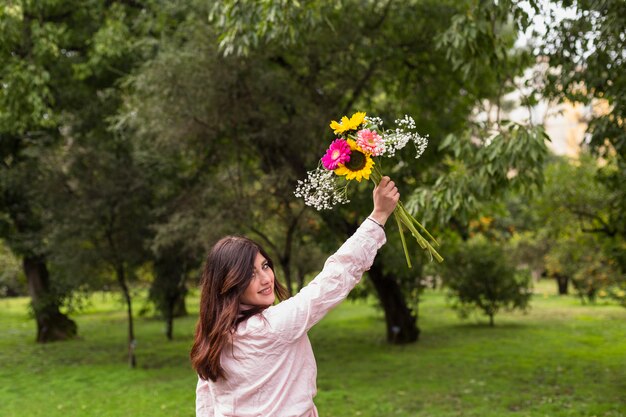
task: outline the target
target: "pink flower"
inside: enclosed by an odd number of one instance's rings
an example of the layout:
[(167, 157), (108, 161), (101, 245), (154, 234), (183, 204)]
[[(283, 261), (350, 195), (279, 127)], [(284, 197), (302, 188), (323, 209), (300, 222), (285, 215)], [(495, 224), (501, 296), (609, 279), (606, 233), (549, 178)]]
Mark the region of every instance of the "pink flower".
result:
[(384, 142), (380, 135), (375, 131), (367, 129), (363, 129), (357, 132), (357, 145), (366, 152), (374, 156), (378, 156), (385, 152)]
[(350, 147), (346, 141), (342, 139), (335, 139), (331, 144), (325, 155), (321, 159), (324, 167), (329, 170), (333, 170), (337, 168), (339, 164), (344, 164), (350, 160)]

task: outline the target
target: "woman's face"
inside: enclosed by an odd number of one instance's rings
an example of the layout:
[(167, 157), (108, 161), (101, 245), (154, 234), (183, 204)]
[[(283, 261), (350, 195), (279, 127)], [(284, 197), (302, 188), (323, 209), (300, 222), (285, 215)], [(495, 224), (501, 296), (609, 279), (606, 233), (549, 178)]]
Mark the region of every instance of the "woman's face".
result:
[(269, 306), (273, 304), (275, 299), (274, 288), (274, 274), (267, 260), (261, 253), (257, 253), (254, 263), (254, 270), (252, 280), (241, 297), (241, 303), (256, 306)]

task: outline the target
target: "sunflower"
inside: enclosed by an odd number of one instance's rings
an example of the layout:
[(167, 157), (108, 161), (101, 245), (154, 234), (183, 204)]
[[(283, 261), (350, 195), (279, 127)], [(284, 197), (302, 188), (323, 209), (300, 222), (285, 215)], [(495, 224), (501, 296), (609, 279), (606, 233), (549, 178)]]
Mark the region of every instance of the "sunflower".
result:
[(349, 119), (347, 116), (343, 116), (340, 123), (333, 120), (330, 124), (331, 129), (333, 129), (334, 133), (339, 135), (353, 130), (358, 130), (359, 127), (364, 121), (366, 114), (365, 112), (355, 112)]
[(363, 177), (368, 180), (374, 166), (374, 162), (369, 154), (365, 153), (361, 148), (359, 148), (354, 140), (348, 138), (347, 142), (350, 147), (350, 160), (344, 164), (339, 164), (338, 168), (334, 170), (335, 174), (346, 177), (346, 180), (351, 180), (356, 179), (359, 183)]

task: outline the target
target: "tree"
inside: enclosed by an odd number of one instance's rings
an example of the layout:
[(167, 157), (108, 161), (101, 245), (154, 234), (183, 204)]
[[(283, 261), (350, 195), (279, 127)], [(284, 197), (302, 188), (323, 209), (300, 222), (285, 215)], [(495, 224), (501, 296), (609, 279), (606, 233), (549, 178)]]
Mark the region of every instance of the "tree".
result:
[[(294, 230), (289, 226), (303, 207), (292, 195), (296, 180), (304, 177), (306, 168), (315, 166), (330, 136), (328, 121), (360, 108), (389, 120), (406, 112), (417, 116), (418, 125), (433, 138), (433, 145), (418, 165), (407, 163), (388, 168), (403, 189), (409, 189), (420, 183), (433, 184), (444, 169), (438, 162), (453, 151), (456, 139), (449, 147), (438, 149), (439, 138), (451, 133), (461, 136), (476, 105), (486, 98), (496, 99), (511, 87), (511, 81), (528, 59), (499, 53), (512, 47), (516, 31), (508, 25), (510, 5), (518, 3), (498, 2), (477, 9), (469, 4), (430, 2), (373, 2), (357, 6), (350, 2), (309, 1), (281, 8), (282, 2), (219, 2), (212, 11), (213, 23), (209, 28), (191, 21), (169, 40), (170, 46), (136, 76), (152, 73), (149, 65), (157, 65), (164, 77), (149, 77), (153, 82), (135, 83), (132, 93), (137, 102), (125, 113), (141, 134), (184, 148), (211, 155), (212, 164), (200, 165), (222, 179), (260, 178), (256, 181), (234, 182), (227, 194), (239, 192), (223, 215), (232, 225), (247, 223), (250, 234), (260, 236), (274, 251), (286, 271), (293, 270), (292, 261), (300, 257), (288, 247), (296, 243), (287, 237), (302, 234), (304, 222), (296, 220)], [(385, 310), (389, 340), (398, 344), (417, 340), (416, 314), (409, 307), (397, 271), (390, 244), (369, 273)], [(538, 178), (536, 169), (521, 171), (516, 179), (506, 178), (512, 159), (519, 168), (531, 166), (532, 162), (516, 162), (523, 157), (538, 164), (546, 147), (537, 146), (537, 155), (525, 153), (521, 144), (544, 143), (541, 132), (516, 126), (501, 130), (501, 144), (490, 149), (492, 159), (498, 162), (496, 178), (479, 198), (487, 197), (491, 191)], [(327, 233), (317, 230), (322, 248), (334, 247), (355, 229), (371, 204), (365, 183), (349, 207), (318, 215)], [(454, 16), (469, 15), (481, 21), (489, 20), (487, 38), (472, 37), (476, 42), (459, 46), (451, 37), (444, 37)], [(478, 50), (494, 63), (503, 62), (492, 70), (477, 57), (469, 71), (452, 67), (451, 49)], [(418, 268), (407, 273), (407, 282), (415, 282)], [(221, 185), (210, 181), (203, 184), (217, 190)], [(294, 34), (290, 38), (277, 36), (284, 30)], [(255, 200), (263, 191), (273, 198)]]
[(544, 248), (546, 272), (560, 282), (571, 281), (582, 300), (594, 300), (598, 291), (619, 282), (620, 271), (623, 261), (622, 246), (625, 240), (613, 229), (617, 226), (612, 222), (618, 211), (612, 198), (613, 190), (603, 181), (606, 174), (614, 169), (614, 161), (605, 161), (605, 166), (601, 167), (595, 157), (583, 152), (578, 159), (572, 161), (557, 157), (546, 166), (546, 180), (543, 192), (530, 202), (526, 209), (535, 213), (534, 224), (528, 226), (535, 228), (536, 244)]
[(619, 281), (619, 268), (615, 261), (606, 255), (602, 240), (597, 236), (579, 232), (563, 236), (556, 241), (550, 250), (545, 256), (546, 270), (552, 276), (564, 276), (570, 278), (573, 286), (582, 302), (588, 301), (592, 303), (596, 301), (599, 292), (605, 290), (613, 284)]
[[(117, 168), (106, 163), (125, 164), (124, 148), (108, 129), (109, 117), (116, 113), (119, 100), (118, 81), (144, 58), (154, 52), (153, 36), (177, 21), (171, 6), (156, 8), (153, 2), (138, 3), (121, 1), (101, 2), (63, 1), (13, 2), (0, 10), (0, 30), (2, 34), (0, 85), (0, 122), (2, 173), (0, 209), (3, 214), (1, 232), (14, 252), (22, 256), (38, 328), (38, 341), (58, 340), (73, 336), (76, 332), (76, 325), (58, 310), (71, 294), (72, 286), (50, 277), (48, 271), (48, 259), (54, 258), (63, 265), (77, 252), (63, 253), (48, 245), (51, 236), (61, 236), (67, 228), (84, 232), (71, 236), (75, 239), (92, 231), (94, 224), (108, 230), (105, 242), (97, 234), (85, 240), (93, 245), (106, 243), (102, 257), (111, 260), (119, 242), (115, 243), (116, 214), (126, 205), (119, 201), (120, 194), (113, 192), (106, 202), (106, 195), (97, 193), (98, 189), (111, 191), (110, 185), (120, 178), (107, 178), (92, 170), (98, 167), (111, 174)], [(93, 192), (103, 199), (99, 201), (81, 200), (71, 209), (103, 209), (103, 212), (64, 211), (76, 195), (77, 190), (84, 191), (83, 198)], [(114, 268), (124, 294), (128, 295), (124, 277), (126, 273), (119, 257)], [(56, 160), (59, 164), (42, 166), (47, 159)], [(56, 188), (49, 187), (49, 178), (54, 178)], [(69, 212), (80, 214), (73, 218), (66, 218)], [(77, 224), (79, 218), (93, 223)], [(86, 183), (102, 179), (104, 184)], [(86, 161), (96, 161), (91, 167)]]
[(488, 316), (490, 321), (490, 326), (494, 326), (494, 317), (501, 309), (512, 310), (518, 309), (525, 312), (532, 294), (530, 274), (526, 271), (518, 271), (507, 255), (507, 253), (500, 243), (488, 241), (484, 236), (477, 235), (447, 253), (448, 262), (442, 265), (444, 285), (448, 287), (455, 300), (453, 305), (464, 318), (473, 309), (478, 309)]
[(166, 322), (166, 336), (168, 340), (173, 340), (173, 319), (187, 314), (185, 303), (185, 296), (187, 292), (186, 283), (190, 267), (190, 263), (185, 261), (181, 262), (185, 255), (179, 252), (177, 247), (171, 247), (166, 250), (162, 250), (156, 258), (154, 266), (154, 280), (149, 292), (149, 299), (154, 303)]
[[(560, 18), (556, 14), (556, 8), (550, 7), (543, 11), (553, 23), (545, 28), (545, 35), (536, 39), (537, 52), (546, 58), (550, 69), (546, 73), (545, 87), (540, 91), (544, 97), (562, 102), (582, 103), (593, 108), (588, 121), (588, 146), (592, 153), (605, 159), (609, 162), (605, 168), (598, 170), (599, 187), (608, 189), (602, 215), (577, 208), (579, 217), (585, 221), (587, 229), (612, 237), (619, 236), (623, 239), (626, 235), (626, 218), (623, 208), (626, 204), (626, 192), (623, 185), (626, 180), (626, 126), (624, 122), (626, 115), (626, 82), (621, 75), (626, 69), (626, 61), (624, 53), (624, 33), (626, 29), (626, 4), (619, 0), (607, 0), (603, 1), (583, 0), (574, 2), (554, 0), (550, 3), (569, 9), (571, 17)], [(622, 271), (626, 271), (626, 264), (623, 257), (619, 257)]]
[[(626, 27), (626, 4), (619, 0), (554, 0), (535, 4), (534, 14), (543, 16), (544, 25), (535, 30), (530, 39), (534, 54), (544, 67), (542, 83), (535, 90), (534, 95), (561, 103), (581, 103), (590, 109), (587, 121), (587, 135), (582, 146), (596, 158), (601, 158), (606, 164), (602, 167), (584, 156), (579, 166), (554, 165), (552, 169), (564, 175), (546, 199), (558, 204), (549, 205), (552, 210), (557, 210), (562, 224), (556, 236), (552, 236), (555, 250), (550, 256), (551, 264), (564, 266), (551, 268), (553, 272), (568, 268), (571, 259), (563, 264), (557, 260), (565, 260), (568, 254), (565, 248), (576, 249), (574, 253), (580, 255), (580, 243), (587, 248), (602, 248), (601, 252), (583, 262), (584, 256), (577, 257), (578, 272), (586, 268), (590, 274), (585, 280), (604, 275), (595, 272), (610, 270), (613, 277), (617, 266), (623, 278), (626, 268), (623, 245), (626, 228), (626, 217), (623, 209), (626, 204), (626, 193), (623, 185), (626, 180), (626, 127), (624, 123), (626, 86), (622, 76), (626, 63), (623, 44)], [(618, 284), (613, 284), (618, 288), (615, 293), (623, 293)], [(583, 288), (596, 288), (597, 283)], [(553, 224), (555, 216), (549, 216)], [(590, 235), (580, 235), (581, 231)], [(565, 224), (569, 220), (573, 223)]]
[(109, 138), (103, 141), (96, 135), (96, 143), (89, 140), (74, 142), (64, 159), (68, 166), (66, 183), (65, 204), (57, 203), (59, 209), (67, 214), (66, 221), (58, 224), (55, 236), (58, 247), (64, 250), (60, 257), (80, 255), (79, 271), (87, 268), (101, 271), (112, 277), (121, 290), (126, 306), (128, 325), (128, 355), (130, 367), (135, 367), (136, 361), (134, 350), (136, 343), (133, 321), (131, 285), (135, 272), (149, 257), (144, 242), (150, 234), (148, 227), (151, 222), (152, 190), (143, 174), (143, 170), (132, 157), (131, 142)]
[(566, 294), (570, 282), (581, 299), (592, 301), (598, 296), (609, 292), (617, 294), (624, 278), (621, 269), (624, 241), (617, 233), (611, 233), (613, 226), (611, 219), (616, 212), (612, 199), (612, 190), (604, 183), (605, 172), (614, 170), (614, 160), (600, 160), (586, 152), (582, 152), (576, 160), (553, 155), (544, 165), (545, 180), (542, 189), (529, 199), (519, 192), (514, 190), (507, 194), (503, 203), (484, 215), (491, 216), (488, 228), (478, 227), (480, 233), (508, 242), (516, 265), (530, 268), (536, 278), (546, 276), (555, 279), (560, 294)]
[(7, 247), (0, 240), (0, 298), (7, 297), (23, 296), (27, 295), (27, 288), (24, 275), (19, 261)]
[[(621, 75), (626, 68), (623, 45), (626, 26), (626, 4), (619, 0), (581, 0), (574, 2), (567, 0), (553, 0), (542, 9), (548, 23), (543, 29), (548, 32), (541, 36), (536, 36), (535, 45), (538, 53), (548, 58), (549, 66), (555, 70), (547, 72), (547, 82), (543, 91), (544, 95), (561, 101), (578, 102), (585, 104), (598, 104), (603, 100), (608, 106), (608, 111), (601, 111), (592, 115), (589, 121), (590, 144), (591, 148), (601, 154), (609, 154), (614, 149), (622, 162), (626, 156), (626, 130), (623, 121), (626, 116), (626, 104), (623, 99), (626, 95), (626, 83)], [(570, 12), (567, 17), (562, 18), (557, 14), (559, 5), (561, 10), (566, 9)]]
[(70, 8), (68, 3), (48, 2), (15, 2), (3, 6), (0, 12), (0, 29), (1, 37), (0, 59), (3, 63), (0, 73), (0, 152), (2, 173), (0, 177), (0, 234), (14, 253), (22, 259), (24, 273), (27, 279), (32, 308), (37, 325), (37, 343), (68, 339), (76, 335), (77, 327), (60, 309), (67, 295), (49, 274), (48, 262), (49, 248), (46, 244), (45, 224), (49, 211), (42, 202), (45, 188), (46, 173), (40, 163), (50, 148), (57, 144), (60, 136), (59, 123), (62, 108), (68, 104), (68, 91), (60, 86), (68, 84), (71, 77), (67, 70), (76, 60), (71, 52), (85, 33), (79, 29), (70, 36), (64, 23), (78, 21), (85, 8)]

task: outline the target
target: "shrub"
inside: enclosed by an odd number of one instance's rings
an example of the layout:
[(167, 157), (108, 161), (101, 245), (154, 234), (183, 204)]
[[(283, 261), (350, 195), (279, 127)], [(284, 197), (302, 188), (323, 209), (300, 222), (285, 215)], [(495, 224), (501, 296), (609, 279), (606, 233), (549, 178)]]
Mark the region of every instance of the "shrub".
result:
[(481, 235), (477, 235), (465, 242), (458, 244), (447, 253), (446, 260), (442, 265), (443, 281), (454, 301), (453, 306), (459, 313), (461, 317), (466, 317), (471, 310), (479, 309), (490, 318), (490, 326), (494, 326), (494, 316), (502, 309), (511, 310), (518, 309), (524, 311), (528, 308), (529, 300), (531, 296), (531, 280), (530, 273), (526, 271), (518, 271), (503, 248), (501, 243), (491, 242)]
[(620, 275), (618, 262), (607, 254), (607, 249), (601, 240), (596, 236), (588, 233), (580, 232), (573, 235), (561, 237), (544, 257), (548, 273), (553, 276), (558, 274), (570, 277), (573, 285), (582, 302), (588, 301), (593, 303), (600, 294), (605, 293), (608, 288), (615, 286), (619, 287)]
[(21, 263), (19, 259), (13, 255), (11, 251), (0, 240), (0, 298), (5, 297), (22, 296), (27, 295), (27, 288), (26, 279), (23, 273)]

